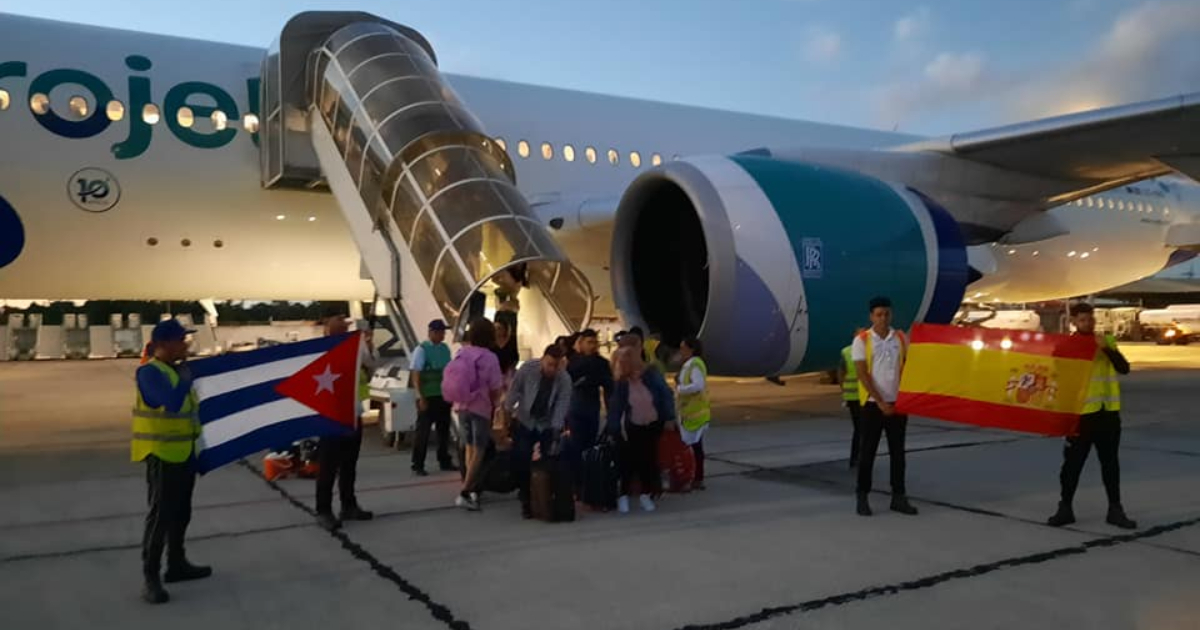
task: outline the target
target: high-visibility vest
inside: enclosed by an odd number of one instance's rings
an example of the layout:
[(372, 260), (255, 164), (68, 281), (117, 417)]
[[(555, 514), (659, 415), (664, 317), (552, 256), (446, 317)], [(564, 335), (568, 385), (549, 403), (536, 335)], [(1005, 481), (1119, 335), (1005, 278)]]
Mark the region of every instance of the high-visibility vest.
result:
[(420, 384), (419, 391), (422, 398), (442, 397), (442, 391), (441, 386), (444, 370), (452, 358), (449, 347), (444, 343), (434, 344), (428, 340), (421, 343), (424, 355), (424, 364), (420, 374)]
[(852, 358), (852, 346), (848, 346), (842, 349), (842, 357), (845, 368), (845, 376), (842, 382), (842, 396), (844, 401), (853, 402), (860, 402), (859, 384), (856, 367)]
[[(867, 373), (871, 375), (873, 368), (873, 337), (872, 330), (868, 329), (859, 335), (859, 338), (864, 340), (866, 354), (865, 359), (865, 364), (867, 369)], [(900, 353), (897, 367), (898, 373), (902, 373), (906, 358), (907, 348), (908, 344), (906, 336), (901, 330), (892, 329), (899, 341)], [(869, 400), (869, 395), (864, 384), (859, 380), (858, 387), (859, 400), (865, 403)]]
[[(679, 412), (682, 426), (689, 431), (697, 431), (711, 421), (711, 408), (707, 388), (694, 394), (679, 394)], [(705, 362), (699, 357), (693, 357), (684, 364), (679, 373), (679, 383), (680, 387), (692, 384), (691, 374), (693, 368), (699, 369), (702, 376), (707, 377), (707, 368)]]
[[(174, 413), (166, 411), (165, 407), (149, 407), (138, 388), (132, 415), (131, 461), (141, 461), (151, 454), (166, 462), (179, 463), (187, 461), (192, 454), (195, 440), (200, 434), (200, 426), (197, 415), (198, 405), (194, 391), (189, 391), (179, 411)], [(174, 368), (156, 358), (146, 363), (166, 375), (173, 387), (178, 386), (180, 378)]]
[(657, 355), (657, 350), (661, 342), (656, 339), (645, 339), (643, 343), (643, 353), (646, 358), (646, 363), (657, 368), (661, 374), (666, 375), (666, 365)]
[[(1103, 410), (1120, 411), (1120, 391), (1117, 371), (1108, 357), (1102, 350), (1098, 348), (1093, 363), (1090, 381), (1082, 413), (1087, 414), (1098, 412)], [(1115, 337), (1106, 334), (1104, 340), (1106, 346), (1113, 349), (1117, 348)]]

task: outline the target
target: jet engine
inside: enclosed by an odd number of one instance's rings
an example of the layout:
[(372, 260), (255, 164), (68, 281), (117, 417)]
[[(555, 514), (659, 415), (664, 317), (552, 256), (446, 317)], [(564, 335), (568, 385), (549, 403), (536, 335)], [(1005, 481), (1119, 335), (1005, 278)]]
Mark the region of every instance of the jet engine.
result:
[(615, 218), (611, 262), (613, 297), (625, 321), (661, 335), (664, 343), (673, 347), (688, 335), (701, 339), (711, 372), (731, 376), (764, 376), (824, 370), (836, 366), (841, 348), (849, 344), (857, 327), (869, 325), (868, 302), (875, 296), (888, 296), (893, 303), (894, 327), (905, 329), (915, 322), (949, 323), (960, 305), (970, 277), (966, 251), (958, 225), (946, 210), (916, 190), (847, 170), (746, 154), (685, 158), (644, 172), (622, 196)]

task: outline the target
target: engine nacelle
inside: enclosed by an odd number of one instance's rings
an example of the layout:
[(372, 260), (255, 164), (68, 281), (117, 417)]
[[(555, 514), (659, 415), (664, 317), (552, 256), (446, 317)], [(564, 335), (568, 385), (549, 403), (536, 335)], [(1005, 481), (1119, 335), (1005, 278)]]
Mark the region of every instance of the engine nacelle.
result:
[(869, 325), (867, 305), (872, 296), (885, 295), (893, 300), (894, 326), (907, 329), (914, 322), (949, 323), (962, 301), (968, 278), (967, 254), (959, 228), (949, 213), (920, 193), (852, 171), (748, 155), (689, 158), (668, 163), (642, 174), (625, 192), (616, 215), (612, 245), (611, 272), (614, 300), (626, 321), (662, 335), (664, 344), (674, 346), (689, 334), (701, 338), (711, 372), (731, 376), (761, 376), (817, 371), (836, 366), (842, 348), (850, 342), (856, 327)]

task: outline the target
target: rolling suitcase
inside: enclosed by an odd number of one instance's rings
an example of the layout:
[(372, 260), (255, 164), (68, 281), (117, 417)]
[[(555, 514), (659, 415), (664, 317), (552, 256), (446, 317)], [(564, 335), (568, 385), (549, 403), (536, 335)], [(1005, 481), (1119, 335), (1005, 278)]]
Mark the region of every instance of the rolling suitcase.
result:
[(695, 475), (696, 466), (694, 453), (691, 448), (684, 444), (678, 432), (672, 431), (664, 431), (659, 439), (658, 448), (658, 461), (663, 480), (662, 486), (664, 491), (675, 493), (685, 493), (691, 491)]
[(569, 464), (556, 457), (538, 459), (531, 463), (530, 492), (530, 505), (533, 518), (547, 522), (569, 522), (575, 520), (574, 490)]
[(582, 459), (581, 502), (596, 509), (607, 511), (616, 507), (619, 490), (620, 475), (615, 457), (615, 447), (605, 440), (583, 452)]

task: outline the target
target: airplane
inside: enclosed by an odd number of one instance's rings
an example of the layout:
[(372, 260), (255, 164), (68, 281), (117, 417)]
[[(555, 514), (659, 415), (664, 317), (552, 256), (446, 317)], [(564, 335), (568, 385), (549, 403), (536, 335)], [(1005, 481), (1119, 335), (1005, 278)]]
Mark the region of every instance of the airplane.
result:
[(443, 317), (460, 332), (472, 317), (519, 305), (519, 335), (527, 352), (601, 317), (641, 326), (671, 345), (692, 334), (703, 340), (711, 373), (730, 376), (772, 376), (828, 369), (878, 293), (893, 298), (896, 326), (950, 321), (964, 299), (1029, 301), (1083, 294), (1132, 281), (1195, 254), (1200, 235), (1200, 93), (935, 138), (714, 110), (440, 73), (432, 45), (412, 27), (359, 11), (311, 11), (292, 17), (267, 49), (0, 14), (0, 299), (361, 300), (376, 304), (404, 349), (417, 343), (426, 321)]

